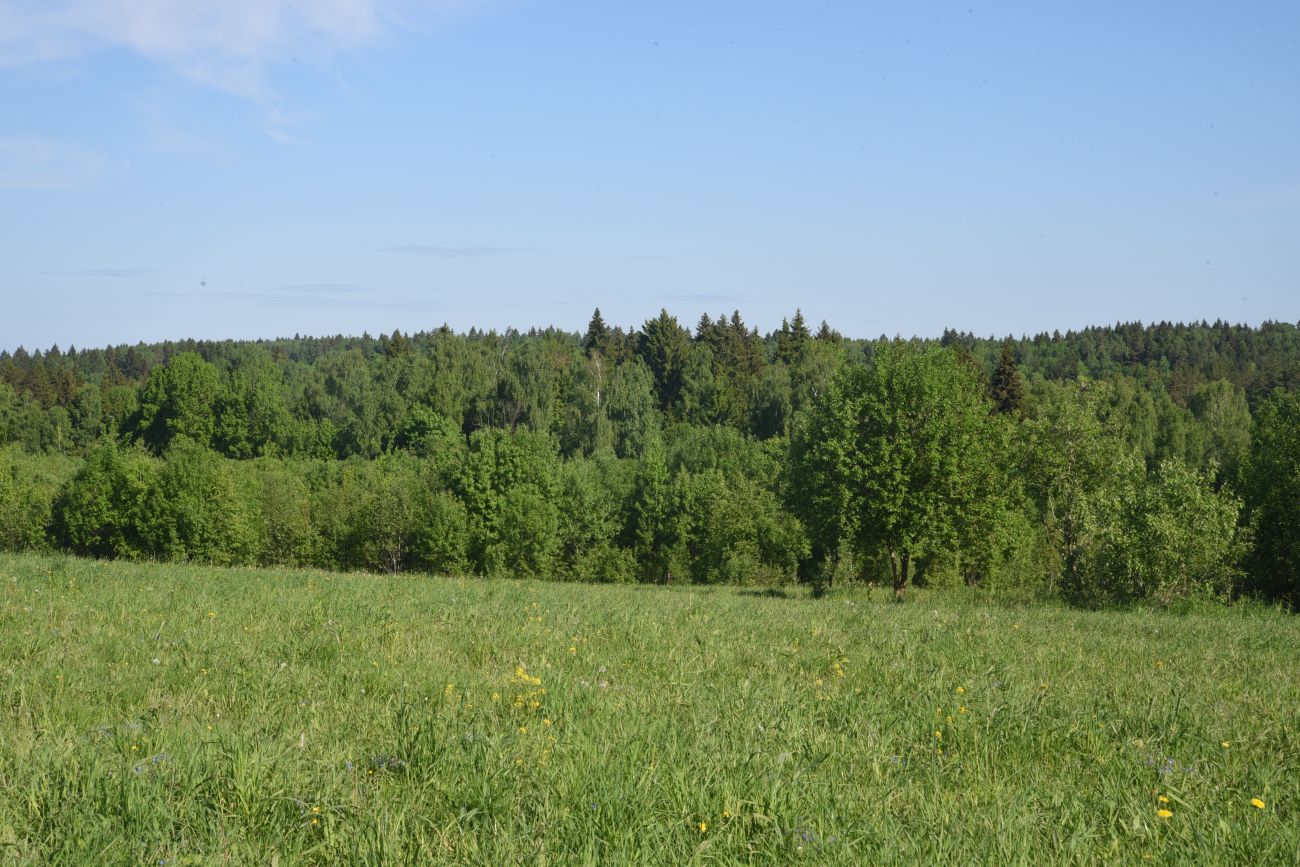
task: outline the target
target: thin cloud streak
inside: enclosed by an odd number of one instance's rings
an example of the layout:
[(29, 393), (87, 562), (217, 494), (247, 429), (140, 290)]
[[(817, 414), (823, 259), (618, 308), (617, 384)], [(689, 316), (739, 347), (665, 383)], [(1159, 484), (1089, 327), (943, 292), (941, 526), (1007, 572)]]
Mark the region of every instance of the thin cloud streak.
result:
[(51, 276), (81, 278), (122, 279), (156, 275), (163, 272), (152, 269), (130, 268), (89, 268), (85, 269), (40, 271), (36, 273), (42, 276)]
[(421, 255), (445, 258), (466, 258), (499, 256), (528, 251), (524, 248), (470, 245), (454, 246), (412, 244), (383, 248), (381, 252)]
[(142, 297), (189, 299), (207, 299), (232, 302), (249, 302), (261, 307), (278, 308), (417, 311), (445, 309), (441, 302), (380, 295), (370, 288), (353, 283), (319, 283), (289, 284), (265, 291), (226, 290), (214, 289), (192, 292), (137, 292)]
[(22, 190), (72, 189), (86, 186), (97, 180), (102, 172), (105, 160), (99, 153), (76, 146), (36, 136), (0, 137), (0, 189)]

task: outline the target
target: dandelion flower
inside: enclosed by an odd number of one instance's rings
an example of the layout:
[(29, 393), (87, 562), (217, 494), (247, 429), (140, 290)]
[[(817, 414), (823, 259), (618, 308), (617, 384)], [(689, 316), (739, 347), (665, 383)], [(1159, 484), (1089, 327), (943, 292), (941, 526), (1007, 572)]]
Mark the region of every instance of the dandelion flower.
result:
[(1228, 749), (1230, 745), (1228, 741), (1222, 741), (1220, 746), (1224, 749)]
[(1258, 809), (1264, 809), (1266, 806), (1265, 802), (1261, 799), (1256, 797), (1251, 799), (1250, 804)]
[(706, 822), (699, 822), (698, 828), (700, 833), (706, 833), (708, 829), (708, 826)]
[(958, 686), (955, 690), (956, 695), (964, 695), (965, 691), (964, 687)]
[(1165, 808), (1161, 808), (1156, 811), (1156, 815), (1161, 818), (1167, 819), (1173, 816), (1171, 811)]
[(1169, 798), (1165, 795), (1160, 795), (1157, 799), (1159, 803), (1169, 803)]

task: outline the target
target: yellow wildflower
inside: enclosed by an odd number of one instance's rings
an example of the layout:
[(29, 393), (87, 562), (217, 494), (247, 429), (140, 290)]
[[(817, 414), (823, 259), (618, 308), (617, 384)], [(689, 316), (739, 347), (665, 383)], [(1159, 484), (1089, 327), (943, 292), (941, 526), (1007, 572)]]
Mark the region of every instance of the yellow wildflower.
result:
[(965, 691), (964, 687), (958, 686), (955, 690), (956, 695), (964, 695)]
[(1169, 798), (1164, 795), (1160, 795), (1157, 799), (1159, 803), (1169, 803)]
[(708, 829), (708, 826), (706, 822), (699, 822), (698, 828), (700, 833), (706, 833)]
[(1256, 797), (1251, 799), (1250, 804), (1258, 809), (1265, 809), (1266, 805), (1262, 799)]
[(1173, 816), (1171, 811), (1165, 808), (1161, 808), (1156, 811), (1156, 815), (1161, 818), (1167, 819)]

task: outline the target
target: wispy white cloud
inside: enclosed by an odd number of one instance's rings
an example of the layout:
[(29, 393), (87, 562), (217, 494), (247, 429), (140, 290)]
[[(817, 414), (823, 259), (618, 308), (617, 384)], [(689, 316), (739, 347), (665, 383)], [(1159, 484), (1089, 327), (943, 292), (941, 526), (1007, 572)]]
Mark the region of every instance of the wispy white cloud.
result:
[(196, 83), (255, 102), (266, 110), (268, 132), (277, 138), (287, 136), (267, 70), (280, 63), (311, 63), (327, 67), (333, 55), (373, 42), (390, 30), (418, 27), (432, 14), (474, 4), (472, 0), (0, 0), (0, 68), (57, 60), (69, 60), (106, 47), (130, 50)]
[(0, 189), (60, 189), (81, 187), (93, 182), (101, 173), (105, 162), (103, 156), (94, 151), (36, 136), (16, 136), (12, 137), (0, 137)]
[(384, 19), (381, 0), (144, 0), (18, 0), (0, 8), (0, 56), (7, 64), (71, 56), (105, 45), (125, 47), (151, 59), (172, 64), (207, 83), (253, 96), (258, 85), (247, 76), (255, 75), (258, 65), (277, 55), (357, 45), (377, 35)]

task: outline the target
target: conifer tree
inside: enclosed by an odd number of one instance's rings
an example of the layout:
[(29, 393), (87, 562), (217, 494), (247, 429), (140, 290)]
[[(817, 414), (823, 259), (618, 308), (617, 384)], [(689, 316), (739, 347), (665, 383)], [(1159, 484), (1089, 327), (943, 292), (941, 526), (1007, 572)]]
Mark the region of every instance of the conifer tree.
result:
[(594, 311), (583, 340), (583, 348), (589, 353), (595, 350), (603, 350), (609, 340), (610, 332), (598, 307)]
[(837, 343), (842, 340), (842, 335), (837, 331), (831, 328), (825, 320), (822, 320), (820, 327), (814, 338), (819, 341)]
[(997, 412), (1001, 414), (1013, 414), (1020, 417), (1024, 417), (1026, 400), (1024, 384), (1015, 361), (1012, 345), (1012, 341), (1008, 338), (1003, 342), (998, 364), (995, 370), (989, 388), (990, 397), (994, 403)]
[(793, 365), (799, 357), (805, 344), (812, 337), (801, 311), (797, 309), (793, 321), (782, 320), (782, 328), (777, 337), (777, 359), (789, 365)]

